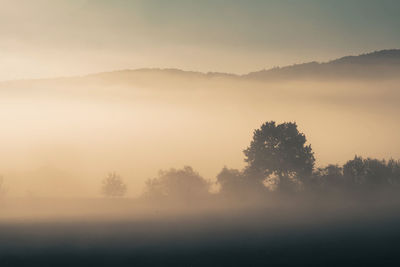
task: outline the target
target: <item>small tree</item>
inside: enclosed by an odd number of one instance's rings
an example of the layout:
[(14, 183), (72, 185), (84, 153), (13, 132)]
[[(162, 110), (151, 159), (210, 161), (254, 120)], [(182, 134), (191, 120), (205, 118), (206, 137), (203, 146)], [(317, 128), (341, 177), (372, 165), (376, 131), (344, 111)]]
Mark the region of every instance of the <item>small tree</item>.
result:
[(234, 195), (236, 196), (240, 194), (244, 189), (245, 180), (242, 173), (238, 170), (234, 169), (228, 169), (225, 166), (217, 176), (217, 181), (220, 186), (220, 193), (226, 195)]
[(102, 194), (107, 197), (123, 197), (127, 191), (127, 187), (120, 176), (114, 172), (112, 172), (107, 175), (107, 176), (103, 181), (102, 190)]
[(159, 171), (158, 177), (151, 179), (147, 179), (146, 186), (145, 196), (155, 199), (160, 199), (164, 198), (179, 200), (189, 200), (200, 199), (209, 195), (210, 183), (201, 176), (189, 166), (184, 166), (184, 169), (175, 169), (173, 168), (166, 171)]
[(263, 123), (260, 129), (254, 130), (253, 139), (249, 147), (244, 152), (247, 164), (246, 171), (249, 177), (263, 181), (267, 180), (268, 183), (274, 183), (277, 190), (282, 191), (292, 191), (307, 178), (311, 176), (313, 170), (315, 159), (310, 145), (306, 145), (306, 136), (298, 131), (296, 123), (284, 123), (276, 125), (274, 121)]

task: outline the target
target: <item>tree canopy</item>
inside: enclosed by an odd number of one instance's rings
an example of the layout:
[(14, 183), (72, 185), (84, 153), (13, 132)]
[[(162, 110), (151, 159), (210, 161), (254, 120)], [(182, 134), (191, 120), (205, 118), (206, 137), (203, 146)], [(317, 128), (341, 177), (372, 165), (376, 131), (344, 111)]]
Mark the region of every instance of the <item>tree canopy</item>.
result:
[(175, 169), (173, 168), (166, 171), (161, 170), (156, 178), (151, 179), (147, 179), (145, 193), (148, 197), (153, 198), (164, 198), (187, 199), (194, 199), (208, 195), (210, 187), (210, 183), (202, 177), (189, 166), (186, 166), (182, 169)]
[(111, 197), (120, 197), (124, 196), (127, 190), (127, 187), (120, 176), (114, 172), (113, 173), (109, 173), (105, 179), (103, 181), (102, 192), (104, 196)]
[(276, 188), (281, 191), (293, 190), (298, 185), (302, 183), (304, 178), (312, 174), (314, 166), (315, 159), (310, 145), (306, 145), (306, 138), (304, 134), (299, 132), (296, 123), (288, 122), (277, 125), (274, 121), (263, 123), (260, 128), (255, 130), (253, 134), (253, 138), (248, 148), (244, 150), (245, 160), (247, 164), (246, 171), (253, 178), (275, 184)]

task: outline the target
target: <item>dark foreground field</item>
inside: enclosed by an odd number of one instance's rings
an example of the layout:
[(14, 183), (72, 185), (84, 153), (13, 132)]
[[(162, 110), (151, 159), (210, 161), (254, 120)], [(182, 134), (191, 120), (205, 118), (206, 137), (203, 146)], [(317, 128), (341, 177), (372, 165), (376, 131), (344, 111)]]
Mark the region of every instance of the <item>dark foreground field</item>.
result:
[(384, 206), (374, 205), (328, 207), (296, 208), (296, 202), (290, 205), (271, 208), (216, 210), (206, 212), (186, 214), (177, 212), (171, 213), (154, 209), (155, 215), (149, 216), (106, 219), (97, 217), (61, 219), (53, 218), (35, 220), (31, 219), (4, 219), (0, 224), (0, 266), (183, 266), (400, 266), (400, 218), (397, 205)]

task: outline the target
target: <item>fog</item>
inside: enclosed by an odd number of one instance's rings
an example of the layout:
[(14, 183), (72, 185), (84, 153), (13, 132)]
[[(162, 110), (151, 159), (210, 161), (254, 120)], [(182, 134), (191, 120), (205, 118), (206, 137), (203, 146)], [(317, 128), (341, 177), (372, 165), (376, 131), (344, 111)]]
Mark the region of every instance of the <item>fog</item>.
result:
[(266, 121), (296, 121), (314, 151), (318, 166), (334, 163), (342, 164), (356, 154), (376, 158), (400, 158), (398, 133), (400, 126), (398, 117), (400, 92), (397, 80), (377, 81), (350, 80), (326, 81), (305, 80), (280, 82), (263, 82), (223, 76), (210, 77), (186, 72), (149, 70), (140, 72), (125, 71), (74, 78), (5, 82), (0, 85), (0, 120), (3, 126), (0, 135), (0, 144), (3, 152), (0, 156), (0, 172), (7, 182), (8, 196), (21, 197), (31, 196), (42, 197), (100, 197), (101, 181), (108, 172), (117, 171), (129, 186), (128, 196), (135, 197), (142, 195), (145, 180), (154, 177), (160, 169), (177, 168), (190, 165), (207, 179), (215, 181), (217, 173), (225, 166), (241, 169), (244, 165), (242, 150), (248, 146), (253, 131)]
[(388, 0), (321, 1), (317, 0), (288, 1), (272, 0), (259, 1), (103, 0), (0, 0), (0, 267), (169, 266), (399, 266), (400, 218), (400, 95), (399, 2)]
[(0, 133), (0, 258), (5, 266), (44, 265), (77, 266), (84, 264), (100, 266), (121, 265), (158, 265), (228, 266), (263, 265), (267, 262), (273, 265), (323, 263), (328, 259), (331, 264), (380, 264), (382, 259), (392, 260), (396, 248), (400, 183), (400, 142), (398, 138), (400, 87), (397, 79), (329, 79), (259, 80), (233, 75), (192, 73), (175, 70), (139, 70), (107, 73), (79, 77), (3, 82), (0, 86), (0, 120), (3, 124)]

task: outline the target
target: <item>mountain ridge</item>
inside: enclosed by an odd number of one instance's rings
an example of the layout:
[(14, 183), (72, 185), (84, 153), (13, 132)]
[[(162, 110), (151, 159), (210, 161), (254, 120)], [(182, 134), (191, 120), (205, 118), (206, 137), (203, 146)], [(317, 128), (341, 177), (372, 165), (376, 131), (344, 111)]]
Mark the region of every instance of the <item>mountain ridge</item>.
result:
[(327, 79), (331, 78), (338, 79), (342, 78), (347, 79), (356, 79), (363, 78), (372, 79), (400, 77), (400, 49), (385, 49), (357, 55), (346, 56), (324, 62), (311, 61), (303, 63), (271, 68), (247, 73), (242, 75), (224, 72), (209, 72), (191, 71), (175, 68), (148, 68), (128, 69), (100, 72), (84, 75), (48, 78), (34, 79), (26, 79), (2, 81), (0, 83), (19, 82), (59, 80), (84, 79), (99, 78), (103, 79), (118, 78), (128, 78), (126, 77), (136, 78), (139, 76), (145, 79), (147, 75), (167, 75), (172, 77), (201, 78), (224, 78), (267, 81), (271, 81), (283, 79), (287, 80), (304, 79)]
[(282, 78), (286, 79), (305, 78), (377, 78), (381, 77), (386, 78), (400, 74), (400, 49), (386, 49), (362, 54), (355, 56), (346, 56), (325, 62), (319, 62), (315, 61), (264, 70), (249, 73), (243, 76), (244, 77), (252, 79), (275, 79)]

